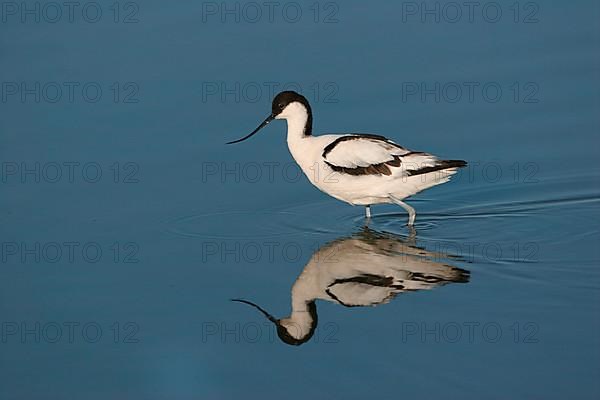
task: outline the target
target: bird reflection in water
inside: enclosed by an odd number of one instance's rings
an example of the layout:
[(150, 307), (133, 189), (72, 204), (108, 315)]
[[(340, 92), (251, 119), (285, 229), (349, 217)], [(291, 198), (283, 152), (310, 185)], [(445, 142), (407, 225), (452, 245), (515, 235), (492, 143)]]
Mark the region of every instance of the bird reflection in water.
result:
[(399, 294), (414, 291), (431, 289), (449, 283), (465, 283), (469, 281), (469, 271), (446, 264), (454, 257), (445, 254), (432, 252), (416, 246), (414, 234), (404, 239), (390, 234), (378, 232), (365, 228), (360, 232), (350, 237), (335, 240), (325, 245), (315, 252), (293, 286), (291, 292), (292, 313), (289, 317), (278, 319), (253, 302), (241, 299), (232, 300), (254, 306), (269, 320), (275, 324), (279, 338), (285, 343), (292, 345), (300, 345), (310, 340), (316, 329), (318, 321), (315, 300), (325, 300), (349, 307), (376, 306), (387, 303)]

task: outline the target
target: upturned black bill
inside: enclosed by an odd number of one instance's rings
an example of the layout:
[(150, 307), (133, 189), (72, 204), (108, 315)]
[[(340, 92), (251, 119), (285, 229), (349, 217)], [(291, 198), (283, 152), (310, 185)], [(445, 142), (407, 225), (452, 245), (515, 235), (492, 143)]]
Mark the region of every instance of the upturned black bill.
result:
[(227, 144), (232, 144), (241, 142), (249, 138), (254, 135), (260, 130), (271, 122), (276, 117), (273, 115), (271, 115), (265, 119), (255, 130), (246, 136), (240, 139), (226, 143)]

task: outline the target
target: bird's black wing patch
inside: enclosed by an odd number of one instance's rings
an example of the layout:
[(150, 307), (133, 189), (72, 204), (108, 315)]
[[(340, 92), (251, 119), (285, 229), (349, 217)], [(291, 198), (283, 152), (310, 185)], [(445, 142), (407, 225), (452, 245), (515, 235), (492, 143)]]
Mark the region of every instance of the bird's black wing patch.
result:
[(380, 135), (361, 133), (354, 133), (347, 136), (343, 136), (335, 140), (324, 148), (322, 155), (323, 158), (326, 158), (327, 154), (333, 150), (337, 145), (343, 142), (351, 140), (364, 139), (369, 139), (378, 140), (402, 149), (406, 150), (405, 148), (391, 141), (385, 137)]
[(333, 300), (346, 307), (359, 307), (365, 305), (357, 304), (349, 304), (344, 302), (335, 295), (331, 290), (332, 287), (339, 284), (353, 283), (381, 287), (391, 287), (395, 289), (404, 289), (404, 286), (399, 284), (394, 285), (394, 277), (381, 276), (372, 274), (363, 274), (361, 275), (349, 278), (337, 279), (327, 287), (326, 292)]
[(394, 158), (392, 161), (376, 164), (371, 165), (366, 167), (355, 167), (353, 168), (337, 166), (326, 161), (324, 162), (336, 172), (344, 173), (357, 176), (360, 175), (391, 175), (391, 171), (388, 166), (398, 167), (402, 164), (399, 156), (394, 156)]
[[(391, 175), (391, 171), (389, 167), (398, 167), (402, 164), (400, 155), (391, 155), (392, 159), (384, 162), (369, 165), (369, 166), (346, 167), (333, 164), (326, 160), (325, 163), (336, 172), (357, 176), (362, 175)], [(325, 160), (327, 155), (341, 143), (352, 140), (367, 139), (384, 142), (386, 144), (402, 150), (409, 151), (401, 146), (380, 135), (361, 133), (352, 133), (347, 136), (343, 136), (338, 138), (324, 148), (322, 156)]]

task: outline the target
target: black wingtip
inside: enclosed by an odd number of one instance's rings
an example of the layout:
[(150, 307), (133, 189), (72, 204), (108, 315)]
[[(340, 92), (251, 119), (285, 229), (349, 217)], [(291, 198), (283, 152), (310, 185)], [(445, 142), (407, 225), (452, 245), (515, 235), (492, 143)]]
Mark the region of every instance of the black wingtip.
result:
[(445, 160), (447, 161), (443, 161), (443, 163), (445, 166), (445, 168), (462, 168), (466, 166), (467, 166), (467, 162), (463, 160)]
[(436, 165), (432, 166), (425, 167), (417, 170), (411, 171), (407, 171), (409, 176), (419, 175), (427, 173), (449, 169), (454, 168), (462, 168), (467, 166), (467, 162), (463, 160), (440, 160)]

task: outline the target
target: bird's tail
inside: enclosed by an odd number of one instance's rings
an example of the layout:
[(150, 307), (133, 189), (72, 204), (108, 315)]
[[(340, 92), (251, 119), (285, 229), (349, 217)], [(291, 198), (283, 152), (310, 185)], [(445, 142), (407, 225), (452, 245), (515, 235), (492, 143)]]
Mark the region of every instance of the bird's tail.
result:
[(456, 169), (465, 167), (467, 164), (467, 162), (463, 160), (436, 160), (433, 165), (424, 166), (420, 168), (412, 170), (407, 170), (407, 175), (412, 176), (425, 174), (433, 172), (456, 168)]
[(402, 182), (397, 191), (392, 194), (399, 198), (405, 198), (413, 195), (423, 190), (448, 182), (451, 176), (457, 173), (459, 169), (466, 166), (467, 162), (463, 160), (440, 160), (428, 154), (418, 155), (411, 158), (411, 163), (406, 163), (406, 168), (403, 173)]

